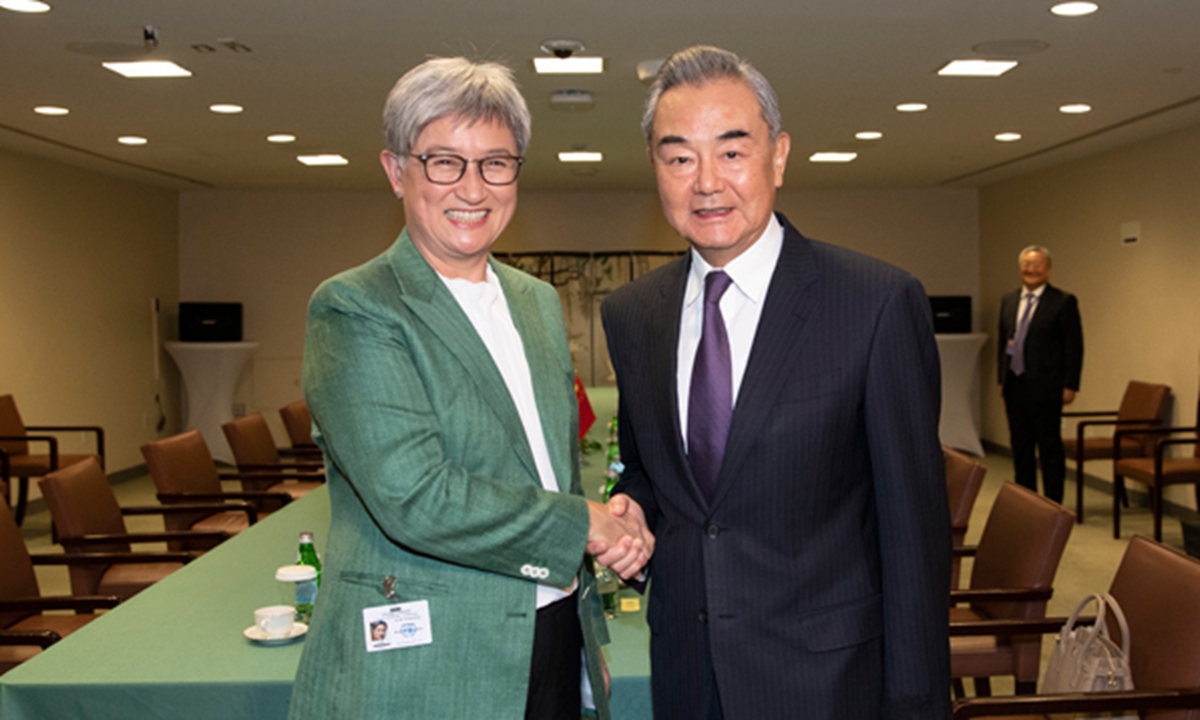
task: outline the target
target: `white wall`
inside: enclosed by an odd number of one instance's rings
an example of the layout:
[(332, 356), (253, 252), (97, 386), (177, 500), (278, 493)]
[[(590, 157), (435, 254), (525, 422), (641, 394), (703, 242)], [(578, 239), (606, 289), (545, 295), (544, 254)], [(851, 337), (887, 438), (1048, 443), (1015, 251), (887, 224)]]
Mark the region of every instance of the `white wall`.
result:
[[(155, 393), (161, 394), (169, 418), (177, 416), (178, 377), (171, 362), (153, 343), (151, 300), (159, 297), (166, 311), (159, 326), (168, 333), (177, 296), (177, 194), (10, 152), (0, 150), (0, 336), (5, 339), (5, 351), (0, 354), (0, 394), (13, 394), (26, 424), (89, 424), (106, 428), (109, 472), (141, 464), (140, 444), (157, 437)], [(63, 437), (62, 452), (90, 451), (76, 432)], [(154, 379), (155, 356), (161, 361), (162, 380)]]
[[(1200, 342), (1200, 126), (1167, 135), (983, 188), (980, 194), (981, 238), (981, 285), (984, 301), (984, 322), (992, 337), (985, 351), (985, 365), (985, 437), (1004, 446), (1010, 444), (1001, 400), (995, 388), (995, 339), (1000, 295), (1018, 286), (1016, 255), (1022, 247), (1034, 243), (1047, 246), (1054, 255), (1052, 283), (1077, 295), (1084, 324), (1084, 368), (1080, 392), (1072, 410), (1115, 410), (1127, 383), (1134, 379), (1171, 385), (1175, 398), (1172, 422), (1194, 426), (1196, 419)], [(1139, 220), (1143, 233), (1140, 245), (1121, 244), (1120, 225)], [(1169, 499), (1195, 507), (1191, 486), (1167, 489)], [(1088, 473), (1111, 477), (1106, 462), (1088, 463)]]

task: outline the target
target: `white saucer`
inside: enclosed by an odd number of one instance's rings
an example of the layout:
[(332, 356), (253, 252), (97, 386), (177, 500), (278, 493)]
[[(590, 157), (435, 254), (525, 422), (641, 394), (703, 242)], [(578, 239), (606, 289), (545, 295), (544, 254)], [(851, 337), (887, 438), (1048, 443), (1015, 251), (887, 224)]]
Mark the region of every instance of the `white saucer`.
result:
[(308, 630), (308, 625), (300, 622), (295, 622), (288, 634), (280, 637), (269, 637), (256, 625), (247, 628), (243, 631), (243, 635), (250, 640), (259, 644), (266, 645), (274, 645), (287, 643), (306, 634)]

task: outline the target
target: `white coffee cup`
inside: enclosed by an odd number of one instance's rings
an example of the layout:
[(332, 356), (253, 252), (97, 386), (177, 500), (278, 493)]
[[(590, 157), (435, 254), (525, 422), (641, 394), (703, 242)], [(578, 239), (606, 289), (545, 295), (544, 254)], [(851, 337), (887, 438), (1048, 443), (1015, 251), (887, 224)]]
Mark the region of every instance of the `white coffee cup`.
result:
[(285, 605), (276, 605), (257, 609), (254, 613), (256, 626), (269, 638), (282, 638), (289, 634), (294, 623), (294, 607)]

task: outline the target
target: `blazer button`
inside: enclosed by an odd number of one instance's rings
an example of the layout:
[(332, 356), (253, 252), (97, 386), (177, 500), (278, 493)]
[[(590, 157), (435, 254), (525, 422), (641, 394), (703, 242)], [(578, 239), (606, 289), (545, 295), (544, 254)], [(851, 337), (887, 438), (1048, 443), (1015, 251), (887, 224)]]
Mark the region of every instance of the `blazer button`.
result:
[(721, 533), (721, 529), (715, 524), (709, 524), (706, 529), (707, 534), (710, 539), (716, 539), (719, 535)]
[(705, 609), (701, 609), (698, 613), (698, 620), (702, 623), (707, 623), (708, 617), (707, 613)]

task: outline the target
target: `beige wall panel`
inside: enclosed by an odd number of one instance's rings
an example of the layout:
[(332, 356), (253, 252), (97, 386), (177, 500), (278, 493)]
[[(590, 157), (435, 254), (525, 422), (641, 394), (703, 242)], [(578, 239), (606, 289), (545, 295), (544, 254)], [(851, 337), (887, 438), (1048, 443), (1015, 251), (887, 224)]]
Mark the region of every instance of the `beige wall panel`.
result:
[[(0, 355), (0, 393), (13, 393), (27, 424), (93, 424), (105, 427), (110, 473), (142, 463), (139, 445), (158, 436), (153, 427), (159, 416), (154, 395), (161, 394), (169, 422), (166, 433), (177, 428), (178, 376), (170, 359), (153, 344), (152, 298), (161, 299), (160, 340), (168, 339), (178, 292), (177, 271), (178, 193), (149, 187), (18, 154), (0, 151), (0, 319), (0, 337), (6, 338), (7, 351)], [(63, 438), (62, 452), (78, 452), (89, 446), (75, 434)], [(160, 381), (153, 376), (156, 355), (162, 372)]]

